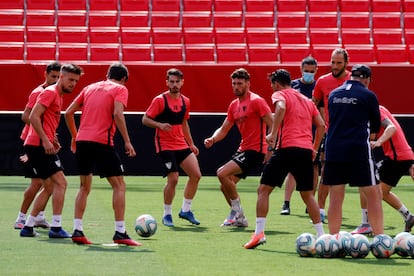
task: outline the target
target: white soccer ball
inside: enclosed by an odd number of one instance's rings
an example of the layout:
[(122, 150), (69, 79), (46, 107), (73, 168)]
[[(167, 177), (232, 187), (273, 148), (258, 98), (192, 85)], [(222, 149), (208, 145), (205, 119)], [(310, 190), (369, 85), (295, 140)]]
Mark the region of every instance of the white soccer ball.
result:
[(390, 235), (383, 234), (379, 234), (374, 237), (371, 243), (371, 251), (376, 258), (388, 258), (392, 255), (393, 255), (395, 250), (395, 246), (394, 239), (389, 236)]
[(315, 251), (317, 256), (325, 258), (332, 258), (337, 257), (341, 246), (339, 242), (334, 235), (328, 234), (324, 234), (317, 238), (317, 239), (315, 243)]
[(335, 234), (335, 236), (338, 241), (340, 245), (340, 248), (337, 257), (343, 258), (349, 255), (350, 244), (351, 242), (352, 236), (353, 235), (348, 232), (344, 231), (340, 231), (339, 233)]
[(364, 258), (369, 254), (370, 250), (370, 243), (367, 237), (361, 234), (353, 234), (351, 238), (349, 245), (348, 254), (349, 255), (353, 258)]
[(138, 235), (142, 237), (149, 237), (155, 234), (157, 229), (157, 223), (154, 217), (148, 214), (143, 214), (138, 217), (135, 222), (135, 230)]
[(409, 256), (410, 247), (408, 242), (409, 240), (412, 236), (410, 233), (406, 232), (401, 232), (394, 237), (395, 249), (395, 253), (399, 255), (400, 256), (405, 257)]
[(307, 233), (302, 233), (304, 234), (299, 235), (296, 240), (296, 252), (302, 257), (311, 257), (315, 255), (315, 246), (316, 238), (313, 234)]
[(407, 252), (408, 256), (410, 256), (414, 258), (414, 235), (410, 235), (408, 238), (407, 243), (407, 249), (408, 247)]

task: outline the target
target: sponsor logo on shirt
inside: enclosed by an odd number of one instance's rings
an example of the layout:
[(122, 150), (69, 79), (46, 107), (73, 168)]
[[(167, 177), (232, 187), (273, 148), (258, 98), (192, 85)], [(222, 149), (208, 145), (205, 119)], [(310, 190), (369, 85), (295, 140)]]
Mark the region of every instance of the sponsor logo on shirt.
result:
[(333, 103), (344, 104), (357, 104), (358, 100), (359, 99), (353, 98), (344, 97), (340, 98), (334, 97), (333, 99)]

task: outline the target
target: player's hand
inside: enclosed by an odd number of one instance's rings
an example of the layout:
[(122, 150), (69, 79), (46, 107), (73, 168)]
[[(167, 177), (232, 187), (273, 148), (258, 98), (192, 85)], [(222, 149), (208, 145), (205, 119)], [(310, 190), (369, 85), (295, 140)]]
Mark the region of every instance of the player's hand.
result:
[(128, 157), (135, 157), (136, 155), (135, 149), (134, 148), (131, 143), (126, 143), (125, 146), (126, 153)]
[(207, 149), (213, 146), (214, 142), (215, 142), (213, 138), (211, 137), (207, 138), (204, 140), (204, 145)]
[(75, 155), (76, 151), (76, 140), (77, 139), (73, 138), (71, 140), (71, 149), (72, 153), (74, 153)]
[(370, 147), (373, 149), (379, 147), (381, 147), (381, 143), (377, 140), (375, 141), (370, 141)]
[(48, 140), (42, 140), (42, 144), (46, 154), (51, 154), (49, 155), (56, 154), (57, 152), (52, 142)]
[(193, 145), (191, 146), (190, 147), (191, 150), (197, 157), (199, 153), (199, 150), (195, 145)]
[(164, 131), (171, 131), (172, 127), (172, 125), (168, 123), (160, 123), (159, 127), (158, 128)]

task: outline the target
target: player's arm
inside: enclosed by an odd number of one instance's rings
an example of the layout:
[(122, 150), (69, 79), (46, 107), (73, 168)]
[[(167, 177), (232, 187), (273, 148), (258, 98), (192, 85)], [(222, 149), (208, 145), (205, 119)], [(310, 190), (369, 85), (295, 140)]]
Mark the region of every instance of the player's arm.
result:
[(278, 130), (280, 125), (284, 118), (286, 110), (286, 105), (285, 101), (280, 100), (275, 103), (275, 111), (273, 119), (273, 122), (270, 133), (266, 136), (266, 141), (270, 147), (275, 148), (276, 144)]
[(76, 111), (80, 110), (80, 108), (79, 104), (74, 101), (70, 105), (65, 112), (64, 116), (66, 124), (71, 136), (71, 150), (74, 154), (76, 151), (76, 144), (77, 128), (75, 123), (74, 114)]
[(46, 111), (46, 107), (39, 103), (36, 103), (30, 114), (29, 119), (30, 123), (40, 138), (46, 154), (56, 154), (57, 151), (56, 151), (52, 142), (50, 141), (45, 132), (42, 125), (42, 116), (45, 111)]
[(21, 118), (24, 123), (29, 125), (30, 123), (29, 117), (32, 109), (26, 106), (22, 114)]
[(124, 111), (124, 104), (118, 101), (114, 101), (114, 111), (113, 115), (116, 126), (122, 137), (124, 141), (125, 145), (126, 154), (130, 157), (132, 157), (136, 156), (136, 153), (134, 148), (132, 144), (131, 143), (126, 124), (125, 117), (123, 113)]
[(191, 150), (196, 156), (199, 154), (199, 150), (198, 149), (194, 144), (191, 133), (189, 125), (187, 119), (184, 119), (182, 124), (183, 134), (185, 139)]
[(268, 131), (268, 133), (269, 133), (273, 126), (273, 114), (270, 112), (268, 113), (264, 116), (263, 115), (262, 119), (265, 123), (267, 127)]
[(171, 124), (167, 123), (163, 123), (159, 122), (156, 121), (145, 113), (143, 116), (142, 121), (143, 125), (153, 128), (157, 128), (164, 131), (170, 131), (172, 128)]
[(372, 148), (380, 147), (384, 142), (388, 140), (395, 134), (397, 130), (395, 126), (390, 119), (386, 118), (382, 121), (381, 122), (381, 127), (384, 128), (384, 131), (382, 135), (375, 141), (371, 141), (370, 143)]
[(233, 123), (229, 121), (227, 117), (226, 117), (221, 126), (217, 129), (215, 131), (212, 136), (209, 137), (204, 140), (204, 144), (206, 148), (210, 148), (213, 144), (225, 138), (232, 127), (233, 125)]
[(318, 151), (323, 137), (325, 132), (325, 124), (323, 119), (320, 113), (313, 117), (313, 124), (315, 127), (316, 128), (315, 133), (315, 137), (313, 145), (313, 154), (314, 152), (313, 158), (315, 158)]

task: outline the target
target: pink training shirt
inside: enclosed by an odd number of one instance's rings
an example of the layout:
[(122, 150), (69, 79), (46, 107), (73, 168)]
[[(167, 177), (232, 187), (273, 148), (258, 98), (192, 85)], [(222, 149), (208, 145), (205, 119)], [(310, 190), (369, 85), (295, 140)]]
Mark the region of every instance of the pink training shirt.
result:
[(124, 86), (109, 80), (105, 80), (91, 84), (84, 88), (74, 100), (78, 104), (82, 107), (82, 112), (81, 119), (76, 141), (90, 141), (113, 146), (114, 144), (113, 139), (116, 129), (116, 125), (113, 116), (115, 102), (121, 102), (126, 108), (128, 100), (128, 89)]
[(329, 123), (328, 101), (328, 97), (331, 92), (338, 87), (342, 85), (345, 81), (350, 79), (352, 73), (347, 71), (345, 76), (344, 77), (339, 79), (334, 77), (333, 77), (332, 73), (330, 73), (320, 76), (317, 81), (315, 85), (313, 93), (313, 97), (319, 99), (323, 100), (325, 113), (325, 122), (326, 128), (324, 129), (328, 129)]
[[(30, 94), (28, 98), (28, 101), (26, 105), (26, 108), (33, 109), (34, 106), (36, 102), (38, 96), (44, 89), (43, 85), (40, 85), (34, 89)], [(26, 138), (28, 134), (29, 130), (29, 125), (27, 124), (25, 124), (21, 134), (20, 139), (24, 141)]]
[[(385, 155), (393, 160), (399, 160), (397, 161), (406, 160), (414, 160), (414, 154), (412, 150), (407, 141), (403, 131), (399, 123), (385, 107), (380, 105), (380, 109), (381, 121), (388, 119), (395, 125), (396, 131), (393, 136), (382, 144), (382, 147)], [(380, 131), (376, 137), (380, 137), (383, 133), (385, 129), (381, 125)]]
[(237, 126), (242, 138), (238, 151), (253, 150), (264, 153), (267, 151), (266, 136), (266, 124), (261, 118), (272, 111), (264, 99), (257, 94), (249, 91), (245, 98), (241, 100), (237, 99), (233, 100), (230, 104), (227, 113), (227, 119), (229, 121)]
[(273, 93), (271, 98), (274, 105), (279, 101), (284, 101), (286, 104), (286, 110), (284, 118), (278, 130), (278, 137), (277, 148), (298, 147), (313, 150), (313, 139), (312, 128), (313, 118), (319, 115), (319, 111), (311, 99), (308, 98), (293, 88), (289, 88)]
[[(47, 108), (46, 109), (42, 116), (42, 126), (45, 133), (50, 141), (53, 142), (55, 138), (56, 132), (57, 127), (58, 127), (61, 115), (61, 110), (63, 102), (63, 98), (61, 94), (60, 94), (56, 85), (51, 85), (43, 90), (39, 95), (37, 99), (36, 104), (40, 104)], [(32, 126), (31, 124), (29, 128), (28, 134), (25, 140), (24, 145), (40, 146), (41, 144), (40, 138)]]
[[(184, 137), (183, 131), (182, 124), (178, 125), (172, 125), (172, 129), (169, 131), (164, 131), (157, 128), (155, 135), (155, 146), (157, 154), (160, 150), (160, 148), (163, 150), (180, 150), (185, 149), (189, 147)], [(170, 109), (174, 112), (181, 112), (183, 107), (182, 96), (186, 107), (186, 111), (184, 115), (184, 119), (187, 120), (190, 118), (189, 111), (190, 113), (190, 99), (182, 94), (177, 99), (170, 97), (169, 92), (167, 91), (155, 97), (145, 113), (149, 117), (153, 119), (163, 112), (165, 107), (165, 101), (163, 95), (165, 94), (167, 99), (167, 103)]]

